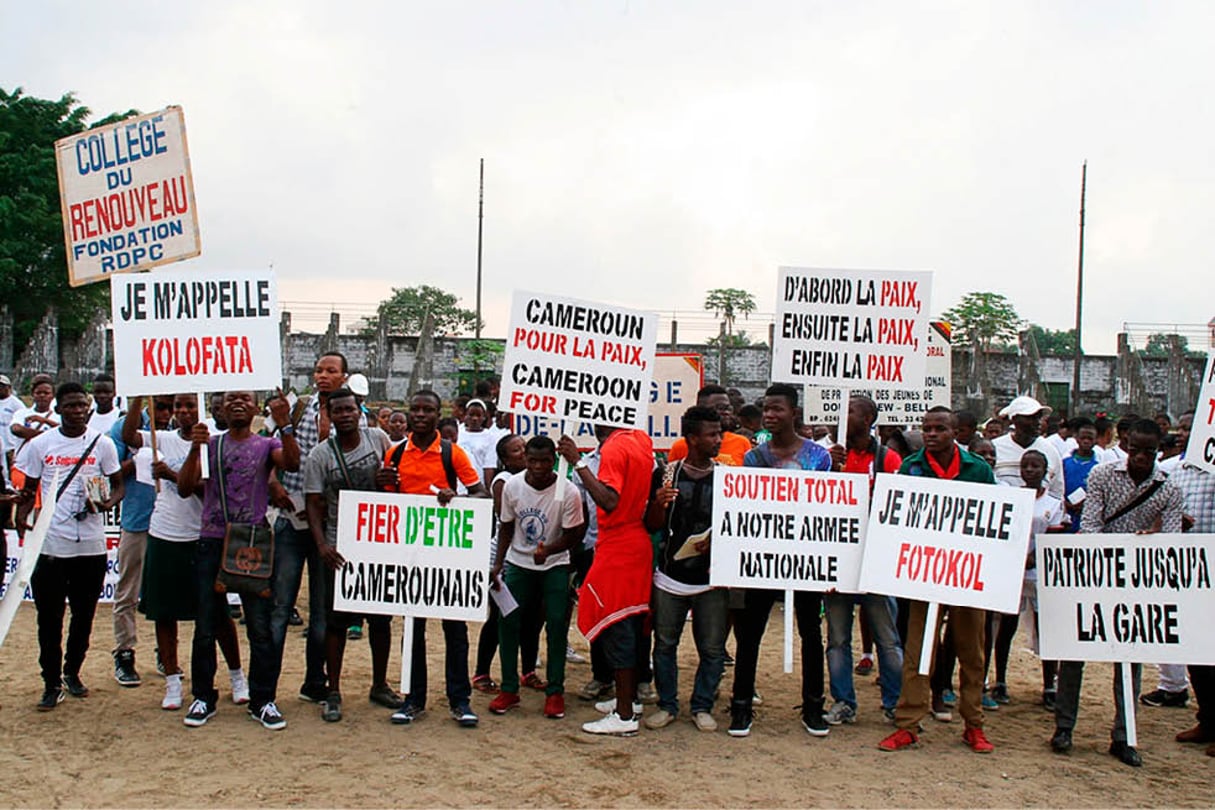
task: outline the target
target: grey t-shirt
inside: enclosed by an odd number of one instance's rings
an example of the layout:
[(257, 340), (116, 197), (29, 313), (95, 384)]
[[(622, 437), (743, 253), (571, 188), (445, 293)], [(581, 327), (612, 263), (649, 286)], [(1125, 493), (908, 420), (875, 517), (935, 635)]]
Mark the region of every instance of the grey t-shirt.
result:
[(361, 428), (359, 445), (353, 450), (343, 454), (346, 469), (350, 477), (349, 483), (334, 452), (334, 444), (328, 440), (319, 443), (308, 455), (303, 468), (303, 490), (305, 494), (324, 494), (326, 501), (327, 512), (325, 530), (325, 538), (331, 545), (336, 543), (339, 492), (345, 489), (371, 491), (375, 489), (374, 476), (383, 464), (384, 453), (391, 443), (388, 435), (379, 428)]

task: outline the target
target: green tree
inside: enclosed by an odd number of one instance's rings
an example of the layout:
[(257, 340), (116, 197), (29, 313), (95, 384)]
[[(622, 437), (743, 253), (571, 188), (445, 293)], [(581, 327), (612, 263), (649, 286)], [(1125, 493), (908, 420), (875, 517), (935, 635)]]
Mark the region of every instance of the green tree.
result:
[(1174, 336), (1178, 340), (1179, 348), (1184, 356), (1193, 357), (1204, 357), (1205, 353), (1193, 349), (1188, 346), (1188, 338), (1182, 335), (1171, 335), (1163, 333), (1153, 333), (1148, 336), (1145, 346), (1141, 354), (1148, 357), (1168, 357), (1170, 352), (1170, 341)]
[(1075, 330), (1053, 330), (1044, 328), (1033, 323), (1028, 327), (1033, 336), (1040, 355), (1073, 356), (1075, 349)]
[(1021, 319), (1013, 306), (1003, 295), (987, 292), (973, 292), (965, 295), (958, 304), (943, 314), (940, 318), (952, 324), (955, 343), (971, 343), (979, 351), (988, 352), (995, 348), (1002, 349), (1017, 339)]
[(400, 335), (415, 335), (420, 333), (425, 318), (428, 313), (434, 318), (434, 336), (441, 336), (475, 330), (477, 320), (475, 312), (458, 306), (459, 299), (454, 295), (429, 285), (419, 285), (414, 287), (394, 288), (391, 297), (379, 304), (376, 319), (366, 318), (361, 331), (365, 334), (375, 334), (379, 320), (384, 322), (389, 334)]
[(502, 340), (474, 339), (463, 342), (458, 349), (456, 361), (460, 368), (467, 368), (475, 370), (495, 370), (504, 356), (505, 345)]
[[(85, 130), (91, 112), (68, 93), (54, 101), (26, 96), (20, 87), (9, 93), (0, 87), (0, 300), (6, 303), (14, 317), (14, 349), (20, 354), (49, 305), (58, 307), (61, 336), (77, 337), (98, 311), (109, 313), (109, 284), (96, 283), (77, 288), (69, 287), (54, 147), (54, 141)], [(102, 126), (138, 113), (134, 110), (106, 117), (92, 126)]]
[(710, 338), (706, 341), (707, 345), (713, 346), (722, 345), (727, 348), (738, 348), (750, 346), (754, 344), (752, 337), (744, 330), (742, 330), (732, 335), (717, 335)]
[(726, 327), (726, 336), (732, 338), (734, 334), (733, 329), (736, 318), (740, 314), (745, 317), (756, 310), (756, 304), (752, 294), (744, 290), (735, 288), (717, 288), (708, 291), (704, 304), (706, 310), (714, 312), (715, 316), (721, 317)]

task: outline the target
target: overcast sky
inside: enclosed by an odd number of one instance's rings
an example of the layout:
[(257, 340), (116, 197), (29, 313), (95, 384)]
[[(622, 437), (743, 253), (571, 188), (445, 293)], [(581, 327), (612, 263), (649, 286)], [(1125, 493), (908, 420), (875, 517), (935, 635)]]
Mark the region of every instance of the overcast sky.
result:
[(1024, 318), (1055, 329), (1073, 324), (1081, 163), (1089, 160), (1085, 348), (1110, 354), (1123, 321), (1205, 323), (1212, 315), (1215, 105), (1214, 3), (1208, 2), (697, 2), (313, 2), (97, 3), (0, 0), (0, 84), (46, 98), (71, 91), (99, 117), (114, 111), (183, 105), (187, 124), (204, 250), (194, 267), (275, 267), (282, 300), (376, 304), (392, 287), (428, 283), (450, 289), (471, 307), (475, 296), (477, 159), (486, 158), (485, 313), (490, 336), (504, 332), (511, 290), (523, 288), (662, 311), (698, 309), (710, 287), (744, 287), (771, 313), (779, 265), (933, 270), (935, 314), (975, 289), (1005, 293)]

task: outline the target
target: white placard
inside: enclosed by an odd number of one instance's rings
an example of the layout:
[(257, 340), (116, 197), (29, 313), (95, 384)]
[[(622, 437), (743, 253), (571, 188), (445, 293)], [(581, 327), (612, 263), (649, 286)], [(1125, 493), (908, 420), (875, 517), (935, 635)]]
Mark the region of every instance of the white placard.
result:
[[(114, 601), (120, 573), (118, 561), (118, 552), (121, 536), (121, 504), (117, 504), (103, 515), (105, 531), (107, 563), (105, 575), (98, 602), (110, 603)], [(16, 571), (24, 554), (24, 548), (15, 531), (9, 530), (7, 534), (7, 557), (0, 586), (0, 596), (6, 593), (10, 582)], [(33, 602), (32, 594), (27, 584), (21, 600)]]
[(335, 576), (334, 609), (340, 611), (460, 620), (485, 621), (488, 611), (492, 500), (475, 498), (455, 498), (445, 508), (432, 496), (380, 493), (343, 490), (339, 496), (337, 548), (347, 562)]
[(926, 339), (931, 289), (931, 273), (863, 270), (780, 268), (771, 376), (773, 381), (845, 388), (922, 389), (925, 383)]
[(876, 479), (860, 583), (861, 591), (950, 605), (1014, 613), (1018, 611), (1034, 506), (1033, 490), (905, 475), (878, 475)]
[(1185, 453), (1186, 461), (1215, 474), (1215, 351), (1208, 355), (1199, 393), (1189, 441)]
[(1215, 665), (1215, 635), (1210, 630), (1215, 612), (1215, 593), (1212, 589), (1211, 564), (1215, 562), (1215, 534), (1049, 534), (1037, 538), (1038, 595), (1040, 616), (1040, 648), (1043, 659), (1176, 664)]
[(217, 391), (241, 389), (262, 390), (277, 388), (282, 382), (280, 321), (275, 274), (270, 269), (250, 271), (218, 271), (170, 270), (152, 274), (116, 275), (111, 280), (113, 338), (116, 385), (126, 396)]
[[(951, 385), (952, 363), (949, 324), (934, 320), (928, 325), (927, 354), (925, 380), (923, 389), (857, 388), (851, 389), (850, 396), (865, 395), (873, 399), (877, 408), (877, 425), (918, 425), (929, 409), (938, 406), (951, 407)], [(803, 421), (808, 424), (834, 424), (839, 420), (841, 412), (841, 389), (807, 385), (804, 390)]]
[(518, 291), (513, 296), (498, 404), (503, 410), (558, 420), (645, 430), (654, 366), (657, 329), (657, 315), (596, 303)]
[[(680, 435), (681, 419), (684, 412), (695, 404), (697, 392), (703, 385), (703, 355), (678, 353), (658, 353), (655, 357), (653, 377), (651, 381), (647, 422), (649, 435), (656, 452), (667, 452)], [(583, 451), (592, 450), (598, 444), (592, 423), (566, 422), (563, 431), (561, 419), (523, 412), (513, 414), (513, 431), (526, 439), (536, 435), (548, 435), (556, 439), (564, 432), (571, 436)]]
[(711, 584), (717, 586), (822, 591), (857, 592), (860, 573), (869, 503), (866, 475), (763, 468), (743, 468), (719, 466), (715, 468), (710, 576)]
[(98, 281), (119, 273), (142, 270), (200, 255), (200, 235), (182, 108), (175, 106), (72, 135), (57, 141), (55, 146), (69, 278), (72, 287)]

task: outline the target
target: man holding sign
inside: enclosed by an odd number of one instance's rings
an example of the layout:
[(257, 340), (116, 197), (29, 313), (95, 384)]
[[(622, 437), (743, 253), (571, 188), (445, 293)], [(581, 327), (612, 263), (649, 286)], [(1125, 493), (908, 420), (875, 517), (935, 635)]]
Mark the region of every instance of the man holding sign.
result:
[[(1182, 529), (1183, 497), (1180, 491), (1157, 466), (1156, 460), (1161, 434), (1159, 425), (1151, 419), (1138, 419), (1132, 426), (1127, 438), (1127, 457), (1119, 461), (1097, 466), (1089, 476), (1080, 533), (1179, 533)], [(1055, 712), (1056, 730), (1051, 740), (1051, 748), (1060, 754), (1072, 748), (1072, 733), (1077, 718), (1084, 661), (1063, 661), (1060, 666), (1058, 693)], [(1128, 766), (1139, 767), (1143, 762), (1136, 748), (1128, 743), (1122, 669), (1127, 663), (1115, 663), (1114, 672), (1115, 715), (1109, 753)], [(1130, 664), (1133, 693), (1138, 697), (1142, 665)]]
[[(960, 672), (960, 697), (958, 705), (966, 724), (963, 740), (977, 753), (989, 753), (995, 749), (984, 734), (982, 704), (985, 610), (971, 607), (949, 606), (949, 614)], [(956, 446), (953, 415), (949, 407), (933, 407), (924, 417), (921, 428), (925, 447), (906, 458), (899, 474), (995, 485), (994, 473), (986, 461)], [(907, 641), (905, 648), (902, 691), (895, 713), (896, 730), (879, 743), (879, 750), (890, 752), (919, 745), (918, 724), (931, 710), (930, 676), (919, 671), (925, 633), (939, 634), (939, 619), (927, 628), (928, 605), (925, 601), (911, 600)]]

